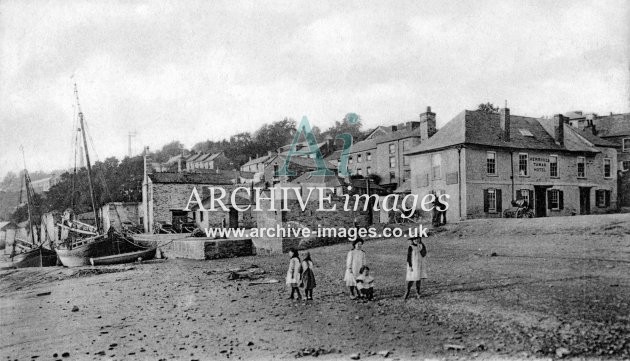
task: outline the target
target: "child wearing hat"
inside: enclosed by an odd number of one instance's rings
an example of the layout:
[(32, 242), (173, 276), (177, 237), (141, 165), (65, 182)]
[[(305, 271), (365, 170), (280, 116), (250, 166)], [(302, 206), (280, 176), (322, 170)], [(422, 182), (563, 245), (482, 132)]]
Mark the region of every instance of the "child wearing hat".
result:
[(407, 289), (404, 297), (406, 300), (409, 296), (412, 285), (415, 281), (416, 287), (416, 291), (417, 297), (420, 297), (420, 292), (421, 280), (427, 278), (425, 259), (427, 253), (426, 248), (420, 237), (415, 237), (413, 238), (409, 238), (410, 243), (407, 254), (407, 270), (406, 275)]

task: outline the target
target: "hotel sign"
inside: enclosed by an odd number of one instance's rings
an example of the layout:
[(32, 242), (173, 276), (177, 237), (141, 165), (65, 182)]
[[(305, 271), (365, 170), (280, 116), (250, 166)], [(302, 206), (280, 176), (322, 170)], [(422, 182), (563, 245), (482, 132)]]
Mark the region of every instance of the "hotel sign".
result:
[(549, 158), (541, 157), (531, 157), (530, 159), (533, 163), (533, 170), (536, 172), (547, 172), (548, 166), (550, 162)]

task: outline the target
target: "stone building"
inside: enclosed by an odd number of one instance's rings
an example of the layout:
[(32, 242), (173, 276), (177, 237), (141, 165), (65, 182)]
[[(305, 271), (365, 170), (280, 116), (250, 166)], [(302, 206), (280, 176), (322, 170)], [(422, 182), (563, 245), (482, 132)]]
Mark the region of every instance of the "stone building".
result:
[(608, 212), (616, 208), (617, 194), (617, 155), (613, 143), (582, 132), (569, 126), (562, 114), (550, 119), (540, 119), (510, 115), (509, 109), (501, 109), (499, 115), (467, 110), (459, 114), (440, 129), (432, 138), (405, 154), (411, 157), (412, 180), (411, 191), (421, 197), (429, 193), (450, 195), (448, 215), (449, 220), (485, 217), (503, 217), (503, 211), (511, 207), (512, 200), (525, 199), (531, 204), (537, 217)]
[[(308, 172), (316, 171), (318, 169), (316, 160), (309, 157), (305, 157), (291, 156), (289, 159), (288, 169), (290, 172), (294, 172), (295, 175), (289, 176), (276, 176), (276, 174), (284, 165), (287, 158), (286, 155), (277, 155), (267, 163), (264, 169), (264, 174), (262, 179), (267, 186), (272, 186), (281, 182), (289, 182)], [(324, 159), (324, 166), (336, 174), (337, 167)]]
[(217, 153), (208, 153), (192, 154), (188, 156), (185, 160), (185, 169), (190, 172), (197, 170), (205, 169), (206, 170), (210, 169), (214, 170), (219, 169), (231, 169), (231, 161), (227, 158), (223, 152)]
[(435, 113), (428, 107), (425, 113), (420, 114), (420, 120), (391, 126), (389, 130), (385, 130), (381, 127), (376, 128), (366, 139), (353, 145), (349, 151), (348, 167), (349, 173), (365, 176), (375, 174), (379, 176), (382, 184), (393, 190), (404, 185), (411, 178), (411, 169), (409, 159), (404, 153), (431, 137), (436, 131), (436, 120)]
[(207, 186), (228, 186), (236, 184), (238, 181), (236, 178), (227, 176), (221, 173), (169, 173), (163, 172), (159, 173), (148, 174), (143, 183), (143, 198), (141, 214), (145, 232), (149, 233), (153, 233), (156, 222), (171, 224), (176, 224), (179, 220), (188, 218), (188, 212), (184, 211), (193, 189), (196, 186), (202, 198)]

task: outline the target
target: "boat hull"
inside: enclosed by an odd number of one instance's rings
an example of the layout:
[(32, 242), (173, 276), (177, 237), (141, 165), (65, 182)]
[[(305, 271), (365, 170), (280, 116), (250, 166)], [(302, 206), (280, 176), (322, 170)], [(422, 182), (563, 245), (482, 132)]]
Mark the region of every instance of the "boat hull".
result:
[(99, 240), (71, 249), (56, 249), (57, 255), (63, 266), (70, 267), (86, 266), (90, 265), (89, 259), (93, 257), (99, 257), (113, 254), (111, 250), (111, 241), (106, 238)]
[(13, 257), (12, 267), (18, 268), (37, 267), (46, 267), (55, 266), (57, 263), (57, 254), (53, 251), (42, 247), (42, 248), (35, 249), (27, 252), (21, 253)]
[[(64, 266), (71, 267), (87, 266), (91, 265), (90, 259), (98, 259), (105, 258), (106, 262), (111, 262), (108, 257), (114, 260), (118, 257), (124, 258), (123, 256), (129, 253), (133, 253), (141, 251), (149, 251), (130, 242), (124, 241), (114, 241), (106, 237), (71, 249), (65, 249), (61, 248), (56, 250), (59, 259)], [(135, 256), (134, 260), (138, 258), (140, 256)], [(152, 255), (155, 256), (155, 250)], [(148, 253), (143, 259), (149, 255)], [(119, 263), (126, 263), (124, 262), (116, 262)]]
[(92, 266), (103, 265), (108, 265), (128, 263), (135, 262), (140, 258), (143, 260), (149, 260), (154, 258), (156, 254), (156, 248), (150, 248), (152, 249), (143, 250), (132, 252), (102, 257), (90, 258), (90, 262)]

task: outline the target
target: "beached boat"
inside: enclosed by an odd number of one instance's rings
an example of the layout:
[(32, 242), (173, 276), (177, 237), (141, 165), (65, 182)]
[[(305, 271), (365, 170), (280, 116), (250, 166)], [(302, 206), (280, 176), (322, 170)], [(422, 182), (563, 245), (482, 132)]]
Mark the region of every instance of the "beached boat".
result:
[(57, 255), (55, 251), (40, 246), (39, 248), (33, 249), (29, 251), (17, 254), (13, 257), (11, 267), (19, 268), (34, 267), (46, 267), (55, 266), (57, 263)]
[[(27, 198), (28, 228), (26, 232), (26, 239), (15, 237), (13, 241), (11, 256), (11, 267), (19, 268), (32, 267), (44, 267), (55, 266), (57, 263), (57, 255), (52, 249), (45, 248), (39, 236), (40, 230), (41, 216), (35, 201), (35, 195), (29, 174), (26, 168), (26, 160), (24, 157), (24, 186)], [(21, 204), (22, 191), (20, 191), (20, 202)]]
[(149, 260), (155, 258), (157, 247), (151, 247), (153, 248), (138, 251), (121, 254), (100, 257), (90, 258), (90, 262), (92, 266), (103, 265), (111, 265), (116, 264), (129, 263), (134, 262), (140, 260)]
[[(138, 253), (150, 251), (136, 244), (126, 235), (111, 228), (108, 232), (104, 232), (98, 215), (98, 211), (92, 178), (92, 169), (88, 149), (84, 117), (81, 109), (75, 83), (75, 93), (78, 112), (79, 128), (83, 142), (83, 149), (85, 156), (90, 196), (94, 215), (95, 225), (83, 223), (75, 219), (71, 210), (66, 210), (62, 222), (57, 224), (61, 229), (67, 232), (67, 237), (59, 242), (56, 251), (60, 261), (65, 267), (72, 267), (103, 264), (125, 263), (135, 261), (138, 257)], [(152, 252), (147, 252), (144, 257), (150, 256)], [(156, 256), (154, 248), (152, 257)]]

